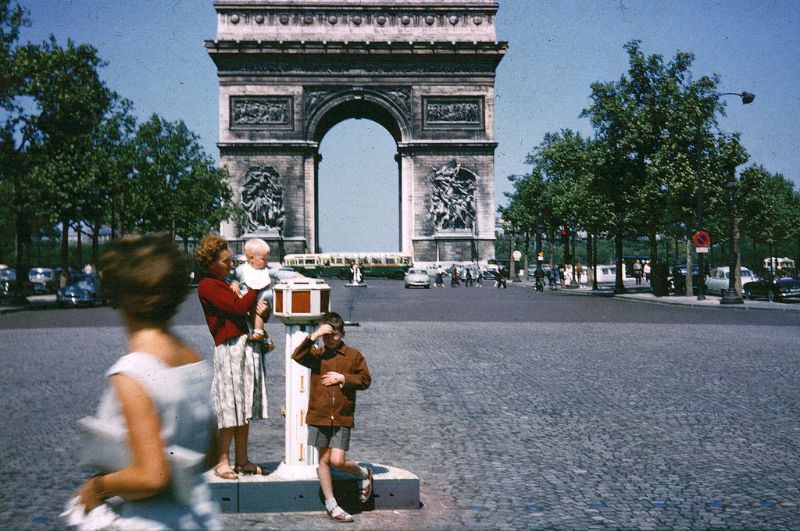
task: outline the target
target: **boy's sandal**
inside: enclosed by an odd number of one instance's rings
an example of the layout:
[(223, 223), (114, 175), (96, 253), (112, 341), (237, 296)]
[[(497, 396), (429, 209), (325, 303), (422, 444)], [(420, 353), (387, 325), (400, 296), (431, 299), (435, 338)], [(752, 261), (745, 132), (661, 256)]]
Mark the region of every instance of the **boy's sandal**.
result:
[(352, 516), (337, 505), (331, 510), (325, 509), (330, 518), (338, 522), (353, 522), (354, 520)]
[(264, 475), (264, 470), (260, 466), (252, 462), (249, 461), (242, 465), (237, 464), (234, 468), (234, 472), (249, 475)]
[(236, 472), (228, 465), (218, 464), (220, 465), (215, 466), (213, 470), (214, 474), (221, 479), (232, 480), (238, 479)]
[(367, 466), (367, 477), (360, 480), (360, 502), (365, 503), (372, 497), (373, 493), (373, 476), (370, 468)]

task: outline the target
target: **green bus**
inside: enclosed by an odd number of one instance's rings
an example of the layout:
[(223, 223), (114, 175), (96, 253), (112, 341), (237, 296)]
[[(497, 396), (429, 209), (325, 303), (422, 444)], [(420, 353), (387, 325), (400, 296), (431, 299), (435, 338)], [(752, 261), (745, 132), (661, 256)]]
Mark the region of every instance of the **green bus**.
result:
[(412, 265), (412, 256), (407, 254), (386, 252), (341, 252), (339, 253), (292, 254), (285, 255), (282, 265), (290, 268), (308, 277), (327, 278), (334, 277), (348, 280), (351, 276), (350, 266), (354, 263), (358, 263), (364, 276), (390, 278), (403, 278), (406, 272)]

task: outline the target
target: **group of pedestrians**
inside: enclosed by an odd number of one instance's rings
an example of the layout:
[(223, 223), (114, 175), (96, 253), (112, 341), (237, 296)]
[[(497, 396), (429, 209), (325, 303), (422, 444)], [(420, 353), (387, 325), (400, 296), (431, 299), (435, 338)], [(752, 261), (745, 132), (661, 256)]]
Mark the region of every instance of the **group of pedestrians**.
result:
[[(85, 481), (62, 515), (66, 526), (79, 529), (222, 529), (222, 518), (203, 475), (209, 468), (221, 479), (235, 480), (241, 475), (260, 475), (266, 472), (248, 457), (249, 421), (267, 418), (267, 393), (262, 354), (273, 348), (263, 324), (270, 316), (270, 301), (263, 294), (270, 282), (250, 273), (233, 285), (229, 280), (232, 268), (232, 253), (225, 239), (212, 233), (201, 240), (195, 255), (206, 276), (198, 284), (198, 294), (215, 348), (210, 364), (169, 330), (169, 322), (188, 293), (188, 263), (168, 235), (132, 236), (112, 242), (103, 257), (103, 280), (126, 325), (129, 351), (105, 373), (109, 383), (95, 416), (83, 420), (83, 465), (96, 473)], [(335, 521), (348, 522), (354, 519), (337, 504), (333, 491), (330, 466), (351, 474), (357, 481), (362, 503), (368, 502), (373, 492), (372, 471), (346, 459), (354, 418), (356, 392), (368, 388), (372, 380), (365, 358), (359, 351), (344, 344), (344, 320), (336, 313), (324, 314), (319, 327), (298, 346), (292, 358), (311, 370), (310, 393), (306, 419), (309, 430), (308, 444), (319, 448), (319, 475), (326, 513)], [(258, 241), (253, 255), (262, 258), (269, 252)], [(247, 259), (258, 270), (260, 261)]]
[(554, 290), (564, 288), (566, 289), (586, 286), (588, 283), (589, 268), (580, 263), (574, 264), (567, 263), (554, 265), (545, 271), (543, 271), (543, 275), (547, 278), (549, 289)]
[(441, 265), (437, 265), (434, 275), (434, 287), (444, 287), (446, 277), (450, 277), (450, 287), (460, 287), (462, 284), (466, 287), (483, 287), (483, 278), (481, 268), (476, 264), (469, 266), (459, 266), (453, 263), (449, 268), (445, 268)]

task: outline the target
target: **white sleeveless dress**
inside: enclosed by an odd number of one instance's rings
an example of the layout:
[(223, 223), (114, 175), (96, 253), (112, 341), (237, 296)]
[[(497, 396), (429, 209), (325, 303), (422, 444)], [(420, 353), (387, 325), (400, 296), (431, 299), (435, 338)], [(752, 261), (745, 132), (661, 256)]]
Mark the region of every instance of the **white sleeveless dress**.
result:
[[(204, 455), (208, 452), (210, 430), (215, 426), (210, 397), (212, 370), (209, 363), (205, 361), (174, 367), (168, 366), (151, 354), (135, 352), (122, 357), (107, 371), (106, 376), (125, 374), (142, 385), (157, 408), (160, 419), (162, 441), (168, 452), (173, 448), (184, 449)], [(179, 500), (174, 491), (175, 485), (158, 495), (145, 499), (108, 503), (119, 516), (111, 527), (116, 529), (222, 529), (222, 521), (217, 504), (212, 501), (210, 490), (202, 475), (203, 467), (192, 468), (188, 478), (184, 478), (184, 500)], [(98, 409), (96, 420), (114, 429), (127, 430), (120, 402), (111, 386), (106, 389)], [(128, 445), (126, 439), (121, 444)]]

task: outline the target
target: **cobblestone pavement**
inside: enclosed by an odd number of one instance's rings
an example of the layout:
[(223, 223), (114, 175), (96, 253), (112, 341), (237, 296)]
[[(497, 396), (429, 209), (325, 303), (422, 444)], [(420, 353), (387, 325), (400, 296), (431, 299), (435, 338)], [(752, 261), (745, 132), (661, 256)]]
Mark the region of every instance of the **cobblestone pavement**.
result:
[[(355, 459), (398, 466), (420, 475), (423, 508), (413, 511), (376, 511), (359, 514), (354, 529), (617, 529), (712, 528), (797, 529), (800, 524), (800, 326), (772, 326), (675, 324), (668, 328), (651, 323), (365, 322), (348, 330), (347, 341), (365, 352), (375, 379), (372, 388), (360, 395), (351, 454)], [(121, 328), (0, 329), (2, 453), (0, 457), (0, 529), (44, 529), (58, 527), (57, 513), (83, 477), (75, 462), (78, 443), (75, 420), (95, 410), (102, 385), (102, 372), (125, 348)], [(251, 456), (264, 463), (282, 459), (283, 429), (279, 410), (283, 395), (282, 326), (268, 325), (279, 346), (268, 360), (270, 419), (253, 424)], [(338, 529), (322, 513), (225, 515), (228, 529)], [(205, 326), (178, 326), (177, 332), (206, 355), (211, 351)]]

